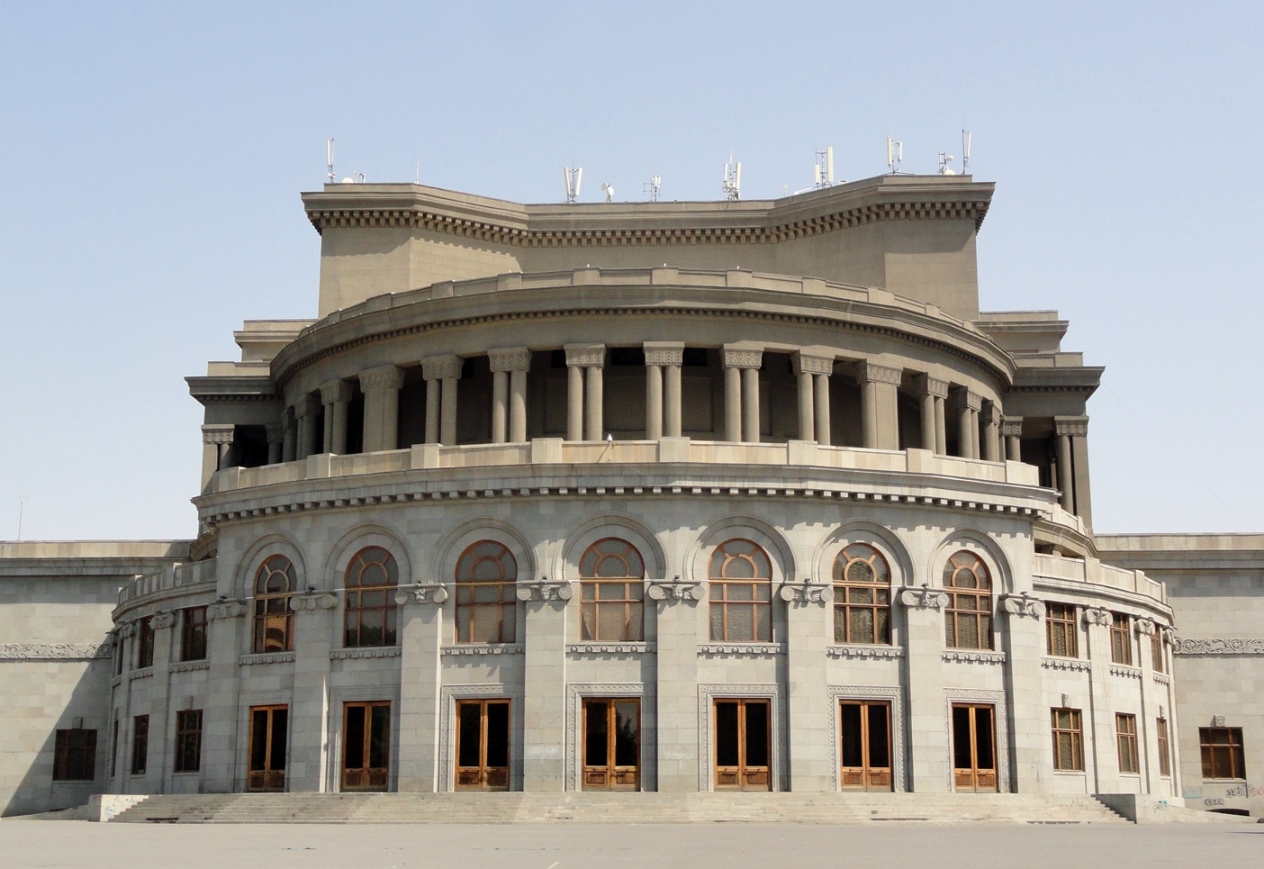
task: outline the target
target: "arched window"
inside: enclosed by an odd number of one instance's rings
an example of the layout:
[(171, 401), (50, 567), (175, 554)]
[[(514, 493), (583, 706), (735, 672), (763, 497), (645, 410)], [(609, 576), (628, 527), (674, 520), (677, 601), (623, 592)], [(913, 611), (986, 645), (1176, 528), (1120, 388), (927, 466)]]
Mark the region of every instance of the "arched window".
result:
[(257, 571), (254, 589), (255, 593), (253, 651), (257, 653), (293, 650), (293, 616), (289, 604), (297, 584), (294, 566), (288, 558), (282, 555), (273, 555), (264, 560)]
[(345, 614), (344, 647), (356, 647), (394, 646), (396, 642), (396, 608), (394, 593), (398, 583), (398, 569), (396, 561), (389, 551), (379, 546), (370, 546), (357, 553), (348, 566), (345, 576)]
[(456, 571), (456, 641), (462, 643), (511, 643), (515, 641), (516, 596), (515, 587), (517, 576), (516, 562), (509, 550), (499, 542), (485, 540), (473, 544), (460, 556)]
[(643, 590), (644, 564), (638, 550), (627, 541), (615, 538), (605, 538), (595, 543), (586, 550), (580, 561), (579, 570), (581, 581), (581, 639), (585, 641), (641, 641), (643, 637)]
[(708, 574), (710, 589), (710, 636), (713, 641), (741, 642), (745, 641), (771, 642), (771, 563), (763, 549), (749, 540), (735, 539), (727, 541), (716, 548), (710, 560)]
[(949, 598), (946, 614), (946, 644), (949, 648), (972, 649), (993, 649), (991, 579), (987, 567), (977, 555), (967, 551), (959, 551), (950, 557), (944, 569), (944, 586)]
[(834, 602), (834, 639), (836, 643), (890, 644), (890, 573), (885, 559), (875, 548), (863, 543), (854, 543), (845, 547), (836, 558), (833, 566)]

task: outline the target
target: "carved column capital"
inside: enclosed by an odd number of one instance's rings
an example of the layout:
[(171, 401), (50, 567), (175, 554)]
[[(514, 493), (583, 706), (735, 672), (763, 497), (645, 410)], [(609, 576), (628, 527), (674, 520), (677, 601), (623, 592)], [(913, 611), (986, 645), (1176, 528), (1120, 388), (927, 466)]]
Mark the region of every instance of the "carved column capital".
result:
[(337, 608), (338, 602), (336, 595), (326, 592), (317, 592), (305, 594), (296, 594), (290, 598), (290, 609), (295, 612), (315, 612), (321, 610), (331, 610)]
[(685, 346), (683, 342), (644, 342), (643, 347), (645, 355), (646, 365), (667, 366), (681, 366), (683, 362), (683, 351)]
[(1109, 611), (1102, 608), (1090, 607), (1084, 608), (1084, 620), (1087, 625), (1094, 625), (1108, 627), (1113, 624), (1113, 617)]
[(1044, 615), (1045, 607), (1042, 602), (1024, 593), (1019, 595), (1002, 595), (1000, 599), (1002, 610), (1012, 616), (1019, 618), (1031, 618), (1038, 619)]
[(1001, 423), (1001, 435), (1007, 437), (1021, 437), (1023, 425), (1023, 417), (1019, 417), (1003, 416)]
[(924, 585), (920, 588), (905, 588), (900, 591), (897, 598), (902, 605), (911, 609), (928, 610), (941, 610), (948, 605), (948, 594), (941, 590), (930, 588)]
[(984, 399), (982, 395), (968, 388), (963, 388), (960, 393), (960, 401), (961, 405), (977, 413), (982, 409)]
[(701, 582), (682, 582), (677, 579), (673, 581), (663, 580), (650, 582), (645, 594), (652, 600), (666, 603), (689, 600), (700, 601), (705, 598), (705, 589)]
[(777, 595), (784, 601), (790, 603), (827, 605), (834, 600), (834, 593), (831, 585), (820, 583), (805, 583), (784, 582)]
[(229, 444), (233, 442), (235, 430), (234, 424), (208, 424), (201, 427), (204, 444)]
[(403, 386), (404, 374), (403, 370), (392, 364), (365, 370), (359, 373), (358, 378), (364, 392), (380, 389), (398, 389)]
[(175, 615), (171, 612), (159, 612), (152, 616), (150, 622), (151, 628), (155, 630), (171, 628), (175, 621)]
[(882, 383), (899, 386), (902, 381), (903, 371), (899, 368), (895, 368), (874, 363), (867, 360), (863, 360), (856, 365), (858, 380), (863, 383), (868, 382)]
[(1139, 618), (1134, 620), (1137, 633), (1143, 636), (1154, 636), (1157, 629), (1157, 625), (1153, 620), (1146, 618)]
[(1055, 435), (1060, 436), (1086, 436), (1089, 417), (1085, 416), (1054, 416)]
[(948, 399), (950, 385), (948, 381), (932, 377), (928, 374), (917, 374), (914, 379), (914, 384), (917, 396), (924, 396), (928, 395), (943, 399)]
[(208, 608), (208, 620), (212, 621), (239, 618), (245, 615), (247, 610), (245, 602), (224, 600), (211, 604)]
[(292, 405), (293, 412), (297, 418), (318, 414), (322, 406), (318, 395), (310, 393), (301, 396), (295, 400)]
[(1003, 414), (999, 403), (993, 400), (987, 400), (984, 404), (983, 418), (988, 423), (999, 428), (1003, 420)]
[(344, 380), (339, 379), (323, 384), (320, 389), (322, 403), (327, 405), (342, 401), (350, 401), (352, 397), (352, 385)]
[(725, 369), (733, 368), (742, 369), (758, 369), (762, 364), (763, 349), (737, 344), (733, 345), (724, 345), (721, 350), (722, 364)]
[(450, 597), (446, 588), (441, 584), (420, 584), (415, 586), (399, 588), (395, 596), (395, 600), (398, 605), (415, 604), (424, 604), (441, 605)]
[(525, 371), (529, 369), (531, 358), (531, 351), (525, 347), (492, 349), (488, 351), (489, 365), (491, 371)]
[(516, 595), (519, 600), (524, 602), (535, 601), (569, 601), (573, 595), (573, 590), (570, 583), (565, 581), (551, 581), (543, 577), (536, 581), (519, 584), (516, 589)]
[(800, 351), (792, 355), (791, 359), (793, 372), (797, 375), (802, 374), (832, 376), (834, 363), (834, 357), (807, 353)]
[(132, 637), (136, 631), (136, 623), (131, 621), (121, 623), (116, 627), (115, 632), (118, 638), (125, 639)]
[(566, 344), (564, 348), (567, 367), (604, 367), (605, 349), (605, 344)]

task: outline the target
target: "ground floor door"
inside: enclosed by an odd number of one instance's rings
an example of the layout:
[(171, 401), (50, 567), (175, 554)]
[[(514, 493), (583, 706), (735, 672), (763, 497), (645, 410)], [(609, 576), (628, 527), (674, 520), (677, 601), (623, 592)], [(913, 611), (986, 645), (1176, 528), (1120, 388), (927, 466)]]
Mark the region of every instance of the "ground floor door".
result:
[(508, 699), (494, 700), (462, 700), (457, 702), (456, 712), (458, 721), (456, 752), (457, 758), (455, 784), (456, 790), (508, 790), (510, 781), (510, 708)]
[(715, 737), (714, 752), (714, 785), (717, 790), (771, 790), (770, 760), (771, 756), (771, 702), (766, 699), (721, 699), (714, 702)]
[(391, 705), (388, 701), (375, 702), (349, 702), (344, 705), (343, 732), (343, 755), (341, 789), (345, 791), (383, 791), (388, 790)]
[(840, 787), (846, 790), (891, 791), (893, 787), (891, 752), (891, 704), (886, 701), (862, 701), (842, 700), (840, 709), (841, 731), (841, 752)]
[(952, 740), (955, 790), (962, 791), (996, 792), (998, 779), (996, 767), (994, 707), (990, 705), (952, 704)]
[(288, 706), (284, 705), (250, 707), (249, 757), (247, 791), (283, 791), (285, 787), (285, 775), (287, 759), (288, 719)]
[(583, 774), (582, 785), (584, 789), (638, 790), (640, 786), (640, 700), (635, 698), (585, 699), (583, 703)]

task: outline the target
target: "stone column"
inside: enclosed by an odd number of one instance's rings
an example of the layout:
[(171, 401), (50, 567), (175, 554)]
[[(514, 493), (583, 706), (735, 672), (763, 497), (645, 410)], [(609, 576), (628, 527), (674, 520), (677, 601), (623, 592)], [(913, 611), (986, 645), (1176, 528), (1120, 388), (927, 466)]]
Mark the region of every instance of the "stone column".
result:
[(1136, 663), (1141, 671), (1140, 690), (1140, 708), (1137, 714), (1137, 724), (1138, 758), (1142, 779), (1141, 792), (1159, 795), (1158, 743), (1155, 723), (1157, 704), (1151, 642), (1161, 642), (1156, 623), (1151, 619), (1139, 618), (1134, 620), (1135, 640), (1139, 659)]
[(317, 453), (320, 447), (320, 440), (317, 425), (317, 418), (320, 408), (319, 396), (310, 393), (302, 396), (293, 406), (295, 415), (298, 435), (296, 459), (301, 460)]
[(1064, 437), (1069, 440), (1070, 456), (1070, 463), (1073, 512), (1082, 518), (1085, 524), (1091, 528), (1092, 523), (1091, 494), (1087, 445), (1087, 429), (1089, 417), (1085, 416), (1063, 416), (1054, 418), (1055, 432), (1059, 439), (1059, 461), (1061, 465), (1062, 441)]
[(935, 405), (935, 451), (937, 455), (947, 455), (946, 401), (948, 384), (944, 382), (944, 396), (936, 396)]
[(982, 448), (982, 456), (985, 461), (996, 462), (1002, 461), (1000, 445), (1000, 428), (1002, 417), (1001, 409), (995, 401), (986, 401), (983, 411), (984, 433)]
[(439, 443), (450, 446), (456, 444), (457, 418), (457, 382), (460, 376), (462, 360), (453, 354), (426, 357), (421, 360), (423, 378), (426, 382), (427, 392), (426, 425), (427, 443)]
[(940, 455), (945, 454), (946, 434), (944, 426), (945, 419), (944, 404), (948, 396), (949, 385), (947, 381), (931, 377), (929, 374), (919, 374), (915, 379), (915, 389), (920, 401), (922, 438), (922, 448)]
[(1063, 509), (1069, 513), (1075, 513), (1075, 500), (1070, 433), (1060, 426), (1055, 416), (1055, 427), (1058, 487), (1060, 491), (1060, 503)]
[(173, 765), (167, 745), (168, 730), (174, 725), (171, 714), (169, 669), (172, 656), (172, 627), (176, 617), (170, 612), (161, 612), (151, 616), (150, 624), (154, 631), (154, 647), (149, 699), (150, 726), (148, 748), (148, 761), (145, 780), (150, 793), (170, 792), (170, 777)]
[(829, 377), (833, 369), (833, 358), (805, 353), (801, 351), (792, 356), (792, 368), (798, 379), (799, 419), (800, 439), (807, 441), (815, 440), (819, 445), (829, 445), (831, 425), (829, 407)]
[[(239, 708), (239, 659), (243, 650), (247, 648), (245, 634), (249, 629), (248, 603), (240, 600), (222, 600), (208, 605), (208, 675), (211, 688), (207, 693), (203, 713), (201, 790), (207, 793), (230, 793), (244, 789), (246, 782), (238, 759), (245, 760), (245, 751), (238, 753), (238, 747), (247, 736), (237, 733), (242, 712)], [(234, 771), (239, 771), (242, 777), (240, 781), (234, 779)]]
[(725, 401), (726, 439), (733, 442), (759, 442), (758, 371), (762, 363), (762, 349), (735, 344), (722, 347), (722, 361), (725, 372)]
[(324, 384), (321, 388), (321, 398), (325, 409), (324, 424), (324, 452), (345, 455), (347, 448), (348, 410), (352, 395), (352, 386), (349, 382), (339, 379)]
[(653, 440), (665, 436), (678, 438), (681, 434), (681, 367), (683, 359), (684, 344), (680, 342), (644, 342), (643, 347), (646, 361), (647, 383), (646, 418), (647, 438)]
[(1001, 425), (1001, 431), (1005, 444), (1005, 460), (1021, 462), (1021, 439), (1023, 423), (1023, 417), (1003, 417)]
[(290, 747), (286, 775), (288, 792), (322, 792), (326, 791), (327, 773), (331, 761), (328, 728), (329, 711), (330, 655), (338, 610), (338, 598), (327, 591), (293, 595), (289, 607), (295, 612), (294, 637), (295, 658), (292, 702), (289, 709)]
[(863, 447), (871, 449), (898, 450), (899, 439), (898, 422), (898, 387), (902, 379), (902, 369), (883, 366), (867, 361), (858, 363), (858, 375), (862, 388)]
[(782, 585), (779, 595), (787, 606), (787, 671), (793, 674), (793, 690), (789, 691), (788, 703), (789, 759), (791, 788), (797, 792), (828, 792), (833, 790), (834, 775), (832, 742), (836, 737), (830, 721), (830, 703), (826, 665), (826, 646), (832, 638), (831, 619), (832, 585), (823, 583), (788, 583)]
[(232, 424), (210, 424), (202, 426), (203, 451), (202, 462), (201, 492), (205, 493), (215, 472), (221, 469), (227, 457), (227, 450), (232, 444), (235, 428)]
[(706, 595), (702, 584), (676, 581), (650, 581), (645, 594), (657, 611), (656, 624), (657, 631), (655, 665), (658, 753), (658, 791), (665, 793), (695, 793), (699, 786), (698, 728), (698, 684), (699, 603)]
[(943, 610), (949, 599), (944, 591), (924, 586), (900, 590), (896, 599), (906, 610), (906, 661), (918, 663), (907, 668), (909, 709), (907, 714), (909, 738), (906, 753), (909, 774), (908, 789), (915, 792), (941, 793), (951, 791), (951, 740), (944, 709), (945, 699), (942, 655), (945, 635)]
[(523, 790), (538, 792), (560, 792), (567, 789), (563, 745), (566, 726), (566, 647), (567, 603), (572, 598), (572, 588), (569, 582), (552, 582), (542, 578), (535, 582), (520, 584), (515, 593), (525, 606), (524, 691), (523, 727), (524, 731)]
[(287, 407), (283, 411), (281, 424), (283, 429), (282, 462), (295, 462), (297, 451), (297, 429), (292, 408)]
[[(602, 367), (604, 363), (605, 344), (574, 344), (564, 346), (568, 371), (568, 429), (567, 440), (602, 440), (604, 436), (602, 404)], [(586, 418), (587, 432), (583, 431)], [(585, 391), (585, 373), (587, 382)]]
[(365, 398), (364, 413), (363, 453), (397, 449), (398, 407), (399, 391), (403, 383), (404, 372), (395, 365), (387, 365), (360, 372), (359, 379)]
[(401, 649), (401, 675), (398, 746), (398, 791), (431, 793), (444, 789), (446, 784), (437, 780), (440, 755), (440, 725), (441, 646), (445, 635), (444, 604), (449, 595), (443, 584), (402, 586), (394, 598), (401, 609), (400, 645)]
[(962, 457), (972, 459), (979, 459), (979, 437), (978, 414), (982, 407), (982, 395), (964, 387), (960, 394), (959, 414), (958, 418), (959, 426), (959, 449)]
[(282, 461), (285, 433), (281, 423), (267, 423), (265, 427), (265, 434), (268, 446), (268, 464), (276, 464)]
[(525, 443), (526, 397), (526, 374), (530, 364), (530, 351), (524, 347), (489, 350), (489, 363), (494, 376), (493, 385), (492, 431), (494, 443), (506, 442)]
[(670, 362), (665, 365), (666, 382), (665, 387), (665, 432), (668, 437), (682, 437), (682, 382), (683, 346), (674, 353), (674, 361)]
[(1047, 720), (1049, 707), (1044, 701), (1042, 685), (1041, 660), (1046, 648), (1042, 618), (1045, 612), (1043, 603), (1025, 593), (1001, 595), (999, 611), (1004, 614), (1002, 641), (1006, 654), (1005, 669), (1008, 727), (1013, 762), (1011, 766), (1013, 792), (1048, 792), (1052, 776), (1048, 760), (1049, 733), (1026, 723)]
[(439, 422), (441, 403), (441, 381), (437, 378), (423, 379), (425, 384), (425, 444), (439, 444)]
[(1114, 623), (1111, 613), (1103, 608), (1087, 607), (1082, 611), (1086, 630), (1086, 654), (1090, 663), (1090, 675), (1089, 709), (1085, 711), (1085, 731), (1084, 752), (1090, 793), (1119, 792), (1117, 764), (1113, 762), (1117, 755), (1114, 713), (1109, 694), (1111, 657), (1110, 627)]
[(451, 357), (452, 361), (442, 377), (442, 387), (440, 419), (440, 443), (449, 446), (455, 446), (458, 442), (458, 386), (461, 369), (461, 360), (456, 357)]
[(799, 430), (799, 439), (805, 441), (813, 441), (815, 436), (815, 408), (813, 374), (803, 371), (796, 365)]
[(529, 367), (529, 355), (523, 368), (515, 368), (510, 371), (510, 403), (509, 426), (509, 440), (513, 443), (527, 443), (527, 379)]

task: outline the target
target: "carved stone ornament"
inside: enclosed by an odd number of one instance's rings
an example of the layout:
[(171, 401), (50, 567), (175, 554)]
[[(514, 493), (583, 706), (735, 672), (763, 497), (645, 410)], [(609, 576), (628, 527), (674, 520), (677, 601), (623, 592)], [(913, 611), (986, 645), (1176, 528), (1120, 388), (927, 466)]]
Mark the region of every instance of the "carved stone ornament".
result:
[(220, 601), (208, 606), (208, 620), (213, 621), (217, 620), (238, 618), (246, 614), (247, 608), (244, 602), (240, 601)]
[(1084, 618), (1086, 625), (1095, 625), (1105, 627), (1110, 627), (1113, 623), (1113, 618), (1110, 612), (1102, 608), (1086, 607), (1084, 611)]
[(833, 371), (834, 361), (832, 357), (813, 356), (797, 352), (792, 358), (793, 370), (795, 374), (823, 375), (830, 376)]
[(654, 581), (650, 583), (645, 594), (654, 601), (667, 602), (691, 600), (700, 602), (705, 596), (705, 590), (701, 582), (684, 582), (677, 581)]
[(772, 657), (785, 652), (785, 644), (775, 643), (708, 643), (698, 645), (698, 654), (709, 657)]
[(499, 371), (525, 371), (529, 369), (531, 357), (531, 351), (525, 347), (490, 349), (488, 353), (490, 370), (494, 372)]
[(826, 647), (826, 657), (840, 659), (873, 659), (877, 660), (902, 658), (904, 654), (903, 648), (898, 646), (890, 646), (847, 644), (835, 644)]
[(943, 399), (947, 399), (949, 392), (950, 385), (948, 381), (938, 379), (926, 374), (921, 374), (916, 377), (915, 382), (918, 395), (928, 395)]
[(363, 371), (359, 375), (359, 380), (363, 391), (367, 392), (380, 389), (398, 389), (403, 386), (404, 371), (395, 365), (387, 365)]
[(1061, 670), (1073, 672), (1091, 672), (1091, 662), (1085, 659), (1048, 656), (1044, 656), (1041, 660), (1041, 665), (1043, 669)]
[(135, 634), (136, 626), (134, 622), (123, 622), (116, 627), (115, 632), (116, 636), (120, 639), (126, 639), (131, 637)]
[(788, 603), (810, 604), (812, 603), (824, 605), (833, 601), (834, 595), (832, 586), (818, 583), (795, 583), (787, 582), (782, 584), (778, 594), (781, 599)]
[(1020, 595), (1003, 595), (1000, 600), (1002, 611), (1019, 618), (1034, 618), (1038, 619), (1044, 615), (1045, 608), (1042, 602), (1024, 593)]
[(1137, 634), (1145, 636), (1155, 636), (1157, 625), (1153, 620), (1143, 618), (1135, 620)]
[(330, 405), (336, 402), (347, 402), (351, 400), (353, 392), (351, 383), (339, 379), (323, 384), (320, 389), (321, 398), (324, 405)]
[(331, 610), (337, 608), (338, 602), (336, 595), (324, 592), (312, 593), (292, 596), (290, 600), (290, 609), (297, 613), (305, 611), (314, 612), (321, 610)]
[(564, 346), (566, 365), (570, 367), (600, 367), (604, 366), (605, 350), (605, 344), (569, 344)]
[(175, 623), (175, 615), (171, 612), (160, 612), (151, 617), (150, 626), (155, 630), (169, 628)]
[(1159, 630), (1164, 644), (1170, 647), (1174, 647), (1177, 641), (1175, 631), (1171, 626), (1160, 626)]
[(948, 603), (948, 596), (946, 592), (936, 589), (932, 589), (926, 586), (919, 588), (906, 588), (901, 590), (898, 595), (899, 602), (910, 609), (935, 610), (942, 610)]
[(1058, 436), (1075, 436), (1082, 437), (1087, 436), (1088, 416), (1072, 417), (1058, 417), (1054, 416), (1054, 422), (1055, 434)]
[(443, 646), (440, 651), (441, 656), (470, 656), (511, 655), (524, 654), (525, 648), (523, 644), (470, 644), (466, 645), (459, 645)]
[(898, 386), (901, 382), (903, 373), (902, 369), (879, 365), (869, 362), (862, 362), (858, 367), (859, 379), (866, 382), (873, 382), (889, 384)]
[(943, 662), (993, 664), (1003, 664), (1007, 658), (1004, 652), (981, 650), (945, 650), (942, 654)]
[(744, 369), (756, 369), (762, 366), (763, 349), (743, 349), (724, 347), (722, 351), (722, 364), (725, 369), (733, 368)]
[(516, 593), (517, 599), (524, 602), (535, 601), (569, 601), (573, 595), (573, 590), (570, 583), (565, 581), (551, 581), (546, 578), (542, 578), (534, 582), (524, 583), (517, 586)]
[(1003, 417), (1001, 424), (1001, 435), (1007, 437), (1021, 437), (1023, 425), (1023, 417)]
[(432, 380), (451, 379), (460, 377), (461, 361), (457, 356), (450, 354), (422, 358), (421, 362), (423, 379), (428, 381)]
[(231, 424), (212, 424), (202, 426), (203, 442), (206, 444), (230, 444), (234, 441), (235, 426)]
[(429, 584), (401, 588), (395, 595), (395, 600), (398, 605), (414, 604), (430, 604), (439, 605), (445, 602), (450, 596), (447, 590), (442, 584)]
[(567, 644), (567, 652), (571, 654), (596, 655), (616, 655), (645, 654), (654, 652), (654, 645), (641, 642), (607, 643), (595, 642)]
[(645, 342), (643, 348), (645, 355), (646, 366), (681, 366), (683, 362), (683, 356), (684, 344), (675, 342)]
[(1175, 638), (1174, 653), (1181, 656), (1212, 655), (1264, 655), (1264, 638), (1207, 638), (1203, 639), (1187, 638)]
[(977, 412), (982, 409), (983, 399), (982, 395), (969, 389), (965, 389), (962, 394), (962, 401), (965, 407), (973, 411)]
[(113, 656), (113, 645), (109, 643), (8, 643), (0, 645), (0, 660), (85, 660), (109, 658)]

